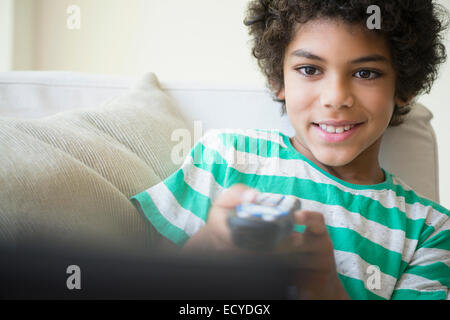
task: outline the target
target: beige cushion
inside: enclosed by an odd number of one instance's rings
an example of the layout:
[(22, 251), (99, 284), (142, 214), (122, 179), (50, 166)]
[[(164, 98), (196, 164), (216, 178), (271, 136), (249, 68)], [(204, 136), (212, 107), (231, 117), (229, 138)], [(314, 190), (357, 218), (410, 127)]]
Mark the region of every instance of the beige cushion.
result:
[(139, 80), (135, 87), (125, 95), (108, 102), (95, 109), (80, 109), (61, 113), (41, 119), (26, 119), (0, 118), (0, 240), (2, 244), (16, 244), (25, 240), (78, 241), (115, 247), (120, 245), (150, 247), (154, 231), (129, 201), (129, 197), (146, 189), (170, 175), (180, 165), (171, 161), (170, 152), (176, 142), (170, 140), (173, 129), (189, 127), (175, 110), (169, 97), (161, 90), (154, 74), (149, 73)]

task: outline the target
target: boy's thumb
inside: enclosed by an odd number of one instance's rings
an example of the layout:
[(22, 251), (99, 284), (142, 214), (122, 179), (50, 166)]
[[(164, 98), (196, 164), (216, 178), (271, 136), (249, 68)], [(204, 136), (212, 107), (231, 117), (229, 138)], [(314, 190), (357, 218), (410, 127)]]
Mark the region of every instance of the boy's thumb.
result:
[(258, 191), (247, 186), (243, 184), (236, 184), (224, 191), (218, 198), (215, 203), (216, 206), (227, 209), (230, 209), (238, 205), (243, 203), (247, 203), (251, 202), (255, 200), (258, 193)]

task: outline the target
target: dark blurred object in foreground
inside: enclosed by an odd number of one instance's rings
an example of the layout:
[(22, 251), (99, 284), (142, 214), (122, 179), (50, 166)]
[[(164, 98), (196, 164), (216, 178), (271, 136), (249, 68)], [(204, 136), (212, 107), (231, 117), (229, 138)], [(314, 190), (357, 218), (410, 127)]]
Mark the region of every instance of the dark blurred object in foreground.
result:
[[(39, 245), (30, 243), (13, 249), (0, 249), (0, 299), (182, 299), (286, 299), (291, 273), (287, 264), (273, 256), (249, 255), (188, 256), (171, 255), (154, 252), (138, 252), (131, 250), (103, 250), (92, 248), (63, 245)], [(75, 271), (67, 269), (72, 265), (79, 266), (79, 282), (81, 289), (69, 289), (66, 282), (74, 283)]]

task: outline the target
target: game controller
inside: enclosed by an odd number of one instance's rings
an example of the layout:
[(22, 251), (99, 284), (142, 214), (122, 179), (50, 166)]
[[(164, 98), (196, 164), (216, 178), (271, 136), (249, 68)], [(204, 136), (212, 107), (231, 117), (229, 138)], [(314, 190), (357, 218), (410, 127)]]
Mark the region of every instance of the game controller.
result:
[(253, 250), (269, 250), (273, 249), (294, 230), (294, 212), (302, 207), (299, 199), (293, 196), (268, 193), (259, 193), (254, 202), (241, 204), (235, 207), (228, 219), (228, 224), (230, 228), (233, 242), (237, 247)]

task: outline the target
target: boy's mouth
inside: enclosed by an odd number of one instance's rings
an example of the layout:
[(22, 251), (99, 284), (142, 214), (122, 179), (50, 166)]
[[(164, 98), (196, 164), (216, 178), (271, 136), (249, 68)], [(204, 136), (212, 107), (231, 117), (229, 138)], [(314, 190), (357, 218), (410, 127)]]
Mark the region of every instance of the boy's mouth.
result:
[(330, 121), (328, 122), (323, 122), (317, 123), (313, 122), (312, 124), (319, 127), (323, 130), (329, 133), (341, 133), (349, 130), (353, 128), (354, 126), (362, 124), (364, 122), (358, 122), (360, 123), (354, 122), (341, 122), (341, 124), (336, 125)]
[(329, 125), (324, 124), (312, 123), (316, 129), (320, 137), (327, 142), (340, 142), (345, 140), (351, 137), (365, 122), (360, 123), (343, 125), (339, 126), (335, 126)]

